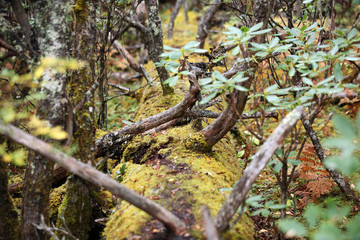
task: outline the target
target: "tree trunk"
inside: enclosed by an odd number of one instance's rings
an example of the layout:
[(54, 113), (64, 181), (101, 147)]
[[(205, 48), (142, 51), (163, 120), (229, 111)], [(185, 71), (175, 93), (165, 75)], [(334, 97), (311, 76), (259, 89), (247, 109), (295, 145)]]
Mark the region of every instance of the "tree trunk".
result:
[[(34, 224), (40, 224), (41, 216), (44, 215), (46, 223), (48, 218), (49, 194), (51, 186), (51, 179), (54, 165), (44, 157), (36, 153), (30, 152), (24, 182), (22, 213), (22, 239), (48, 239), (45, 234), (37, 230)], [(40, 48), (40, 54), (46, 57), (66, 57), (66, 44), (65, 37), (66, 28), (65, 19), (67, 12), (67, 7), (66, 0), (52, 2), (45, 1), (38, 1), (34, 4), (35, 18), (38, 25), (38, 40)], [(65, 124), (65, 108), (66, 103), (65, 92), (65, 74), (53, 74), (48, 71), (43, 75), (41, 92), (45, 95), (45, 99), (38, 101), (37, 112), (38, 117), (49, 121), (52, 126), (59, 125), (63, 127)]]
[(5, 162), (1, 158), (0, 161), (0, 216), (0, 239), (13, 240), (17, 240), (19, 237), (19, 231), (18, 233), (19, 227), (18, 214), (14, 206), (11, 198), (7, 188), (8, 184), (7, 170)]
[[(94, 116), (94, 90), (91, 89), (94, 82), (91, 75), (92, 71), (91, 67), (91, 61), (87, 66), (73, 72), (69, 81), (70, 91), (69, 95), (71, 103), (74, 107), (74, 129), (72, 142), (79, 148), (73, 155), (82, 162), (89, 163), (93, 165), (94, 161), (95, 134), (96, 126)], [(63, 201), (59, 209), (59, 215), (57, 223), (57, 227), (62, 227), (67, 229), (71, 234), (79, 239), (88, 239), (92, 221), (92, 217), (91, 192), (94, 188), (77, 176), (71, 176), (67, 182), (67, 190)], [(94, 38), (94, 29), (90, 20), (90, 3), (80, 0), (76, 2), (74, 9), (75, 17), (73, 47), (73, 58), (85, 61), (90, 61), (94, 54), (95, 43)], [(63, 234), (58, 233), (60, 237)]]

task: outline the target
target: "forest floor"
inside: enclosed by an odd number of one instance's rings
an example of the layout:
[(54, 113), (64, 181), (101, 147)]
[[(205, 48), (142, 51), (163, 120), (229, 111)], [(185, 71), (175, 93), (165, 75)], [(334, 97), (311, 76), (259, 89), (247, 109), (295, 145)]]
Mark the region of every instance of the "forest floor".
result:
[[(318, 159), (310, 141), (306, 140), (302, 154), (298, 159), (299, 163), (295, 170), (294, 179), (289, 186), (289, 197), (286, 203), (286, 215), (302, 218), (304, 209), (311, 203), (321, 203), (325, 198), (330, 197), (342, 204), (347, 201), (327, 173)], [(258, 196), (263, 197), (258, 201), (259, 205), (250, 207), (246, 213), (252, 216), (255, 226), (255, 239), (273, 239), (277, 232), (275, 221), (280, 218), (280, 210), (271, 209), (268, 207), (281, 202), (281, 191), (275, 173), (279, 173), (279, 159), (282, 153), (287, 151), (290, 143), (285, 141), (280, 152), (272, 160), (268, 166), (260, 175), (248, 196)], [(238, 160), (243, 171), (259, 147), (260, 141), (250, 131), (257, 133), (262, 131), (265, 138), (269, 136), (280, 120), (272, 119), (265, 119), (264, 123), (259, 127), (259, 123), (252, 118), (237, 125), (245, 140), (243, 145), (237, 146)], [(201, 16), (198, 12), (189, 11), (189, 20), (186, 24), (184, 12), (181, 8), (175, 22), (172, 40), (167, 38), (167, 26), (172, 12), (168, 9), (162, 12), (164, 39), (165, 45), (178, 48), (190, 41), (195, 41), (198, 25), (198, 21)], [(114, 130), (118, 129), (132, 121), (139, 105), (135, 98), (119, 94), (117, 89), (110, 88), (110, 101), (108, 101), (108, 130)], [(320, 139), (331, 136), (335, 134), (331, 121), (327, 121), (331, 113), (347, 114), (351, 119), (355, 117), (360, 101), (344, 100), (340, 105), (333, 105), (323, 110), (313, 125)], [(112, 50), (110, 69), (114, 72), (119, 72), (121, 77), (109, 79), (111, 83), (129, 88), (133, 91), (141, 87), (142, 83), (137, 78), (125, 79), (135, 74), (128, 66), (126, 60), (119, 55), (116, 50)], [(223, 35), (218, 34), (237, 21), (226, 15), (218, 14), (216, 19), (218, 26), (211, 30), (205, 49), (216, 46), (224, 40)], [(128, 47), (131, 54), (139, 59), (144, 49), (132, 48), (131, 42), (137, 42), (140, 36), (128, 34), (123, 37), (122, 44)], [(20, 181), (24, 173), (23, 169), (16, 167), (11, 167), (9, 184)], [(150, 75), (155, 76), (155, 68), (153, 62), (145, 65)], [(13, 195), (17, 208), (21, 206), (20, 194)], [(253, 106), (250, 102), (244, 112), (250, 112), (254, 110)], [(289, 155), (289, 160), (297, 161), (295, 151)], [(191, 57), (190, 61), (203, 61), (202, 57)], [(305, 131), (299, 126), (301, 139), (305, 138)], [(218, 67), (218, 71), (225, 71), (224, 67)], [(286, 112), (282, 111), (280, 115), (285, 116)], [(222, 190), (230, 193), (231, 189)], [(291, 168), (288, 173), (291, 174)]]

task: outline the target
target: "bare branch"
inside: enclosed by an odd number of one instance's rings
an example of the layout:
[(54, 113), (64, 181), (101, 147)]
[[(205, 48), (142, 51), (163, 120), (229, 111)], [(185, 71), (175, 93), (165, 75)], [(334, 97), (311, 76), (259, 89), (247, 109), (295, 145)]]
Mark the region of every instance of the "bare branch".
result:
[[(131, 68), (140, 73), (141, 73), (141, 70), (139, 65), (127, 50), (116, 40), (114, 40), (113, 43), (113, 45), (118, 52), (126, 59), (129, 64)], [(111, 33), (109, 33), (109, 39), (111, 39), (113, 38)]]
[(181, 6), (184, 2), (184, 0), (177, 0), (173, 11), (172, 11), (168, 27), (168, 38), (171, 39), (172, 37), (174, 24), (176, 17), (177, 16)]
[(107, 175), (97, 170), (93, 167), (87, 164), (83, 163), (53, 147), (45, 142), (21, 130), (10, 124), (5, 124), (0, 120), (0, 133), (6, 136), (10, 139), (42, 155), (48, 159), (60, 165), (69, 171), (93, 184), (104, 188), (108, 190), (113, 194), (132, 204), (142, 210), (146, 212), (155, 218), (161, 221), (168, 227), (177, 234), (182, 234), (185, 230), (185, 224), (178, 218), (169, 211), (165, 209), (156, 203), (140, 195), (116, 181)]
[(99, 139), (96, 140), (96, 145), (97, 149), (96, 153), (96, 157), (104, 156), (106, 152), (111, 151), (111, 147), (112, 148), (117, 145), (120, 145), (131, 135), (142, 133), (150, 129), (154, 128), (172, 120), (181, 117), (185, 111), (194, 105), (200, 92), (200, 87), (197, 82), (196, 78), (193, 74), (189, 75), (190, 84), (190, 88), (189, 92), (185, 98), (179, 103), (173, 107), (159, 114), (152, 116), (148, 118), (126, 126), (117, 131), (115, 131), (105, 135)]
[(213, 220), (211, 216), (210, 211), (207, 205), (204, 205), (202, 208), (204, 226), (206, 237), (207, 240), (220, 240), (220, 238)]
[(277, 127), (257, 153), (255, 155), (249, 166), (246, 168), (241, 179), (237, 182), (232, 191), (228, 197), (226, 201), (219, 211), (215, 219), (218, 231), (221, 232), (225, 230), (228, 226), (229, 222), (233, 216), (236, 212), (241, 203), (245, 200), (247, 194), (253, 184), (260, 173), (265, 167), (271, 157), (275, 151), (284, 139), (285, 137), (295, 125), (297, 121), (301, 117), (302, 107), (300, 106), (295, 109), (287, 115)]
[(200, 48), (203, 48), (205, 43), (205, 40), (208, 34), (208, 31), (210, 27), (211, 20), (218, 9), (221, 3), (221, 0), (214, 0), (207, 10), (206, 11), (203, 16), (200, 23), (199, 24), (197, 35), (197, 41), (200, 42)]

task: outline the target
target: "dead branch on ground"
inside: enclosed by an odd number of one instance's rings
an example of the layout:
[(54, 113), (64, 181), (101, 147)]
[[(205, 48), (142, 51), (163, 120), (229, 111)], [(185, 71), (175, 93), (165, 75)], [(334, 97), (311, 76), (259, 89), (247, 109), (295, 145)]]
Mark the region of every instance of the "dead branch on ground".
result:
[(186, 226), (180, 219), (164, 208), (156, 203), (140, 195), (116, 181), (107, 175), (97, 170), (93, 167), (87, 164), (81, 162), (74, 158), (67, 155), (61, 151), (53, 147), (49, 144), (21, 130), (10, 124), (6, 124), (0, 121), (0, 133), (6, 136), (10, 139), (30, 149), (52, 161), (60, 165), (72, 173), (84, 179), (97, 186), (103, 187), (108, 190), (113, 194), (132, 204), (162, 222), (176, 234), (183, 234)]

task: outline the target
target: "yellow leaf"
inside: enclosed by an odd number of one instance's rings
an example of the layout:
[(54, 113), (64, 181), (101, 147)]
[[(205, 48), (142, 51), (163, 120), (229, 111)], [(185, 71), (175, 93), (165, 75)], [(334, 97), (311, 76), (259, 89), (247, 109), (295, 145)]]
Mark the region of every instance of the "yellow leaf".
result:
[(58, 140), (66, 139), (67, 137), (67, 132), (63, 131), (60, 126), (56, 126), (56, 127), (50, 129), (50, 130), (49, 134), (51, 138)]
[(7, 163), (10, 163), (11, 161), (11, 156), (9, 154), (5, 154), (1, 157), (3, 157), (3, 161)]
[(23, 166), (25, 165), (26, 151), (25, 153), (24, 149), (20, 149), (16, 151), (11, 154), (12, 156), (13, 163), (18, 166)]
[(37, 68), (34, 72), (34, 76), (35, 78), (40, 79), (44, 72), (45, 72), (45, 68), (44, 68), (40, 66), (40, 67)]

